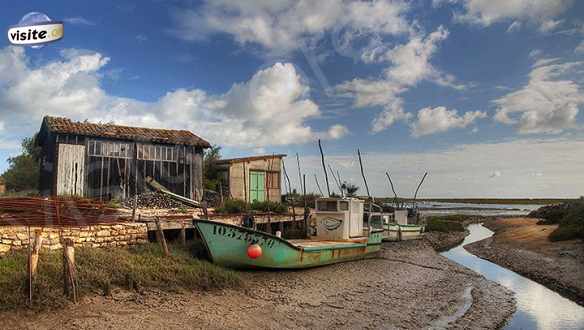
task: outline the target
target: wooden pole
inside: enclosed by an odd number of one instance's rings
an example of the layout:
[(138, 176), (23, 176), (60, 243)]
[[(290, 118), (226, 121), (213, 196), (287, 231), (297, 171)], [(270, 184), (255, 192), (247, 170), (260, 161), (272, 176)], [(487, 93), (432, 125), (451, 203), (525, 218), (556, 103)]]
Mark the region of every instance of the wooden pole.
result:
[(336, 176), (335, 176), (333, 168), (329, 165), (328, 166), (335, 183), (336, 183), (340, 193), (341, 197), (343, 197), (343, 193), (341, 185), (339, 181), (338, 181)]
[[(295, 201), (292, 192), (292, 188), (290, 180), (286, 170), (285, 164), (282, 160), (282, 164), (284, 173), (286, 180), (288, 183), (288, 195), (292, 203), (292, 216), (295, 223)], [(284, 224), (280, 225), (283, 226), (283, 225)]]
[(425, 179), (428, 174), (426, 171), (418, 186), (415, 192), (413, 202), (413, 206), (414, 208), (416, 204), (416, 200), (418, 192), (418, 191), (420, 188)]
[(181, 223), (180, 238), (181, 244), (184, 246), (186, 246), (186, 232), (185, 223), (183, 220)]
[(321, 142), (319, 138), (318, 143), (319, 149), (320, 151), (322, 164), (325, 176), (325, 178), (327, 189), (328, 197), (330, 197), (330, 189), (329, 185), (328, 176), (325, 164), (324, 154), (323, 152)]
[(318, 182), (317, 176), (315, 173), (314, 176), (315, 182), (321, 196), (323, 196), (323, 193), (320, 186)]
[(157, 229), (156, 233), (157, 237), (157, 239), (161, 245), (163, 252), (165, 256), (170, 256), (169, 250), (167, 244), (160, 222), (159, 217), (155, 217), (155, 222)]
[(300, 191), (304, 191), (302, 180), (302, 176), (301, 171), (299, 157), (298, 153), (296, 153), (297, 164), (298, 170), (299, 181)]
[(396, 208), (399, 206), (398, 203), (398, 197), (396, 192), (394, 188), (394, 186), (388, 172), (386, 172), (386, 175), (389, 181), (390, 185), (395, 197), (394, 198), (394, 204)]
[(63, 259), (64, 281), (64, 292), (66, 296), (71, 297), (74, 303), (77, 303), (77, 294), (75, 258), (74, 242), (71, 238), (63, 239)]
[(304, 209), (303, 222), (305, 235), (303, 236), (308, 237), (308, 222), (309, 210), (307, 205), (306, 192), (306, 176), (307, 175), (303, 174), (303, 185), (304, 191), (303, 189)]
[(360, 170), (363, 178), (367, 194), (370, 200), (371, 198), (371, 197), (369, 189), (364, 172), (362, 161), (361, 154), (359, 149), (357, 149), (359, 161), (360, 166)]

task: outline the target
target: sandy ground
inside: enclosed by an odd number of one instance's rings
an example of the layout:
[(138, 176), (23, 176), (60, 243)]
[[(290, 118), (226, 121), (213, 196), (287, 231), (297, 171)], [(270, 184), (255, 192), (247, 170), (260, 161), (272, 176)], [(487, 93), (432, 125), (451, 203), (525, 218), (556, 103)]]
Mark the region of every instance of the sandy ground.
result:
[(577, 240), (554, 242), (548, 240), (549, 235), (558, 225), (536, 225), (537, 220), (528, 218), (502, 218), (487, 222), (484, 225), (496, 233), (493, 237), (464, 247), (474, 254), (510, 269), (516, 272), (552, 289), (584, 306), (584, 242)]
[(396, 329), (451, 328), (456, 329), (475, 328), (494, 329), (500, 327), (515, 310), (515, 301), (510, 291), (438, 255), (426, 240), (386, 244), (377, 258), (300, 271), (274, 272), (243, 272), (246, 284), (243, 289), (204, 293), (166, 293), (151, 291), (141, 294), (116, 289), (111, 297), (93, 296), (63, 310), (36, 313), (25, 311), (0, 314), (2, 328), (37, 329), (114, 329), (121, 328), (128, 329), (241, 328), (340, 328), (344, 329), (363, 328), (392, 328)]

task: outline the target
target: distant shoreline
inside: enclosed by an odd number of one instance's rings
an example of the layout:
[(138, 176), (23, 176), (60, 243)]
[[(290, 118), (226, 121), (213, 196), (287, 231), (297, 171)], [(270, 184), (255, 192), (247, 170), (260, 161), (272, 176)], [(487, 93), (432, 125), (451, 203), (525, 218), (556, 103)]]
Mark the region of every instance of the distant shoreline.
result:
[[(508, 198), (510, 199), (502, 198), (422, 198), (416, 200), (420, 202), (432, 202), (455, 203), (487, 204), (520, 204), (543, 205), (556, 204), (564, 202), (576, 200), (576, 198), (571, 199), (565, 198), (566, 199), (556, 198), (540, 198), (536, 199), (524, 198)], [(393, 202), (393, 198), (387, 197), (376, 198), (376, 201), (381, 202)], [(413, 199), (400, 199), (400, 201), (411, 202)]]

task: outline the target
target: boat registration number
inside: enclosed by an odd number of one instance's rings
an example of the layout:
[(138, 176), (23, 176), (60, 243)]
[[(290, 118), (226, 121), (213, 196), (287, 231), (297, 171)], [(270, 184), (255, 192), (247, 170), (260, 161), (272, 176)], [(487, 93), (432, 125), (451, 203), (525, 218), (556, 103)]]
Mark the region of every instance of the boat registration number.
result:
[(276, 241), (271, 238), (241, 230), (234, 228), (214, 225), (213, 234), (248, 242), (250, 244), (256, 244), (270, 248), (273, 247)]

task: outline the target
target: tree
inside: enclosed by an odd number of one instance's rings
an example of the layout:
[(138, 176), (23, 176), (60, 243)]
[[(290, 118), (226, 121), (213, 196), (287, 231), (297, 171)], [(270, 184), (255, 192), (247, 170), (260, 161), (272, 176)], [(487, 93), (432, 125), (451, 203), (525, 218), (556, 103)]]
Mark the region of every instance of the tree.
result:
[(36, 145), (36, 135), (29, 138), (24, 138), (21, 145), (22, 147), (22, 151), (20, 155), (6, 159), (9, 165), (9, 167), (2, 175), (5, 181), (7, 191), (12, 192), (22, 192), (37, 193), (38, 189), (40, 168), (40, 163), (39, 163), (41, 148)]
[(356, 193), (359, 189), (359, 187), (351, 183), (349, 183), (345, 181), (341, 186), (341, 189), (346, 192), (346, 196), (353, 197), (357, 194)]
[(216, 162), (221, 159), (221, 146), (214, 145), (206, 151), (204, 155), (203, 164), (203, 182), (205, 189), (214, 190), (218, 190), (218, 184), (220, 180), (219, 175), (219, 170), (216, 165)]

